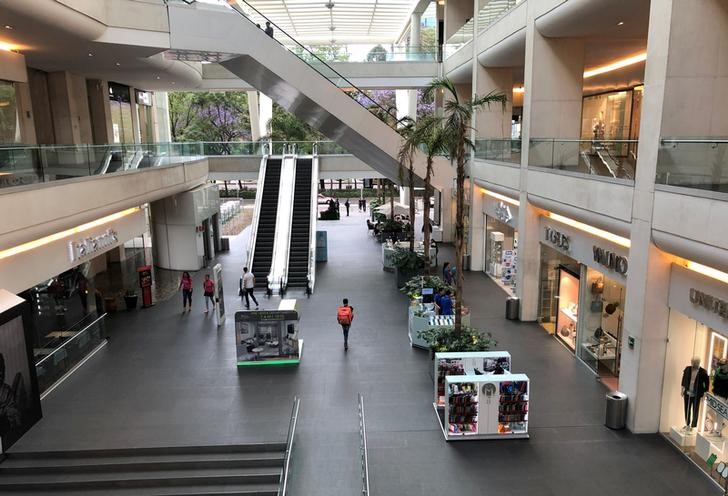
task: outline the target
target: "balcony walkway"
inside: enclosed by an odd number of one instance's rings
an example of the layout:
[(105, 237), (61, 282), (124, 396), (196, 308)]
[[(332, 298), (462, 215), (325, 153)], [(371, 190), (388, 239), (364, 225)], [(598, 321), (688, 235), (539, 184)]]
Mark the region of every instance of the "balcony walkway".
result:
[[(15, 451), (231, 443), (284, 440), (293, 396), (301, 396), (301, 414), (293, 468), (291, 494), (325, 496), (353, 496), (360, 493), (357, 408), (357, 392), (365, 394), (372, 494), (404, 496), (450, 494), (637, 496), (708, 495), (721, 493), (659, 435), (633, 435), (603, 428), (604, 387), (558, 343), (535, 324), (503, 320), (504, 294), (481, 273), (467, 273), (468, 302), (474, 307), (473, 323), (494, 333), (501, 348), (512, 352), (515, 370), (527, 373), (532, 379), (531, 440), (445, 444), (433, 411), (429, 353), (411, 349), (406, 338), (406, 298), (396, 291), (392, 275), (381, 270), (379, 245), (365, 233), (364, 216), (353, 209), (352, 217), (334, 222), (321, 222), (318, 228), (328, 230), (329, 262), (318, 266), (317, 293), (310, 299), (299, 300), (305, 344), (302, 364), (296, 369), (235, 370), (232, 312), (242, 308), (235, 291), (243, 251), (241, 236), (233, 240), (231, 253), (219, 257), (226, 270), (228, 325), (218, 330), (211, 315), (206, 317), (200, 287), (204, 271), (197, 273), (193, 312), (183, 316), (178, 297), (149, 309), (112, 316), (110, 344), (43, 401), (44, 419), (14, 447)], [(348, 297), (356, 311), (348, 354), (344, 354), (341, 333), (334, 319), (339, 298)], [(277, 302), (263, 299), (263, 308), (275, 307)]]

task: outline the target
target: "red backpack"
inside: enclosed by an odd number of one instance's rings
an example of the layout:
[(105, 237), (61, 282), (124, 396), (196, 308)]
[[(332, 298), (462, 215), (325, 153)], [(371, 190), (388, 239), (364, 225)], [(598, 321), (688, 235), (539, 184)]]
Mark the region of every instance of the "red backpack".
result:
[(342, 306), (338, 308), (337, 315), (337, 319), (339, 324), (344, 325), (350, 325), (352, 321), (353, 317), (353, 313), (351, 307), (347, 306)]

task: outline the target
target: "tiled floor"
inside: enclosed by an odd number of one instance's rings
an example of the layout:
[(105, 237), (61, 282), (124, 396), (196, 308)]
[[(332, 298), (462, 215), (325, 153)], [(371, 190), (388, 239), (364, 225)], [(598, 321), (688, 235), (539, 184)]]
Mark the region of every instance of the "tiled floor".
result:
[[(284, 439), (293, 396), (301, 397), (301, 413), (293, 466), (291, 495), (342, 496), (360, 494), (357, 392), (365, 395), (369, 439), (372, 494), (394, 496), (455, 494), (468, 495), (698, 495), (721, 494), (707, 479), (659, 436), (615, 432), (602, 427), (605, 389), (588, 370), (535, 324), (506, 321), (503, 317), (505, 294), (481, 273), (467, 273), (467, 302), (473, 309), (472, 323), (495, 334), (500, 348), (511, 351), (515, 371), (528, 373), (532, 381), (531, 440), (445, 443), (432, 407), (431, 361), (428, 353), (409, 348), (406, 331), (406, 298), (395, 290), (394, 275), (381, 271), (380, 246), (366, 233), (364, 215), (352, 210), (352, 217), (318, 224), (328, 232), (328, 264), (319, 264), (315, 296), (298, 300), (305, 343), (302, 365), (294, 369), (236, 370), (232, 317), (218, 330), (211, 315), (207, 316), (198, 290), (192, 314), (181, 315), (181, 296), (146, 310), (118, 314), (112, 319), (112, 342), (44, 401), (44, 419), (15, 446), (15, 450), (207, 444)], [(235, 290), (243, 257), (242, 236), (233, 240), (232, 251), (219, 259), (225, 266), (228, 312), (242, 309)], [(348, 297), (356, 310), (348, 353), (344, 353), (341, 333), (334, 318), (341, 297)], [(263, 300), (265, 308), (277, 306), (277, 301)], [(202, 272), (195, 276), (200, 286)]]

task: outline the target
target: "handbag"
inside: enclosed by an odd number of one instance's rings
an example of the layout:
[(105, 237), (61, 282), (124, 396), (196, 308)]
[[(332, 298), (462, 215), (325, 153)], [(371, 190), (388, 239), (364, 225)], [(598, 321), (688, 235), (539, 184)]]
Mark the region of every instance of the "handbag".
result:
[(591, 312), (596, 313), (601, 313), (603, 309), (603, 301), (599, 297), (591, 302), (590, 308)]
[(592, 283), (592, 294), (602, 294), (604, 290), (604, 283), (603, 278), (600, 277)]

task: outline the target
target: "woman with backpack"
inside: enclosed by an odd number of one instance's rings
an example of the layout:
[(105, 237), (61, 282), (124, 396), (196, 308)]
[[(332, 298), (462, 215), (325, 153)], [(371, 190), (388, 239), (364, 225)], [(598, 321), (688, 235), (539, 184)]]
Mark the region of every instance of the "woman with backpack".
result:
[(343, 298), (343, 305), (338, 308), (337, 313), (337, 322), (341, 325), (344, 337), (344, 347), (345, 351), (348, 351), (348, 336), (351, 323), (353, 319), (353, 307), (349, 306), (347, 298)]

